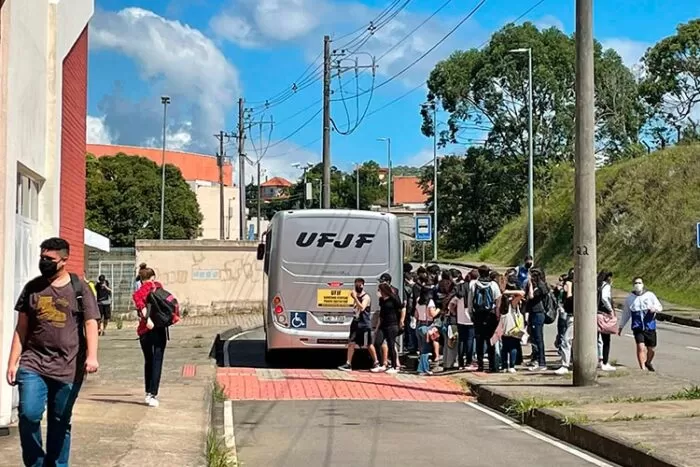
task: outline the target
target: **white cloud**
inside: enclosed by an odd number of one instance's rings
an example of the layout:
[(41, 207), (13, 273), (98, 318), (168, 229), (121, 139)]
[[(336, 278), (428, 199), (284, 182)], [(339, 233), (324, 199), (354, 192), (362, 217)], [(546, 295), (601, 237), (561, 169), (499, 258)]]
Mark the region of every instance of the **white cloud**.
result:
[[(370, 7), (358, 2), (342, 2), (331, 0), (233, 0), (228, 8), (211, 20), (210, 27), (221, 38), (232, 42), (242, 47), (260, 47), (284, 41), (296, 41), (304, 47), (309, 57), (316, 57), (321, 49), (320, 38), (325, 31), (336, 31), (338, 36), (353, 31), (375, 19), (382, 10)], [(377, 71), (378, 75), (389, 76), (395, 74), (428, 50), (444, 36), (461, 18), (453, 16), (437, 16), (413, 33), (410, 32), (428, 16), (427, 12), (415, 13), (404, 10), (380, 28), (366, 41), (356, 41), (348, 45), (350, 50), (358, 48), (378, 58), (397, 43), (404, 40), (381, 59)], [(427, 57), (411, 68), (401, 80), (408, 84), (414, 84), (427, 75), (438, 60), (457, 48), (465, 49), (480, 44), (488, 34), (474, 22), (469, 20), (464, 26)], [(333, 42), (333, 49), (339, 49), (361, 33)], [(362, 65), (370, 65), (370, 58), (361, 56)]]
[(552, 15), (546, 15), (541, 18), (532, 22), (540, 30), (544, 29), (548, 29), (553, 27), (565, 32), (565, 28), (563, 22), (558, 18)]
[[(91, 46), (98, 50), (104, 49), (118, 52), (134, 60), (144, 81), (149, 83), (151, 87), (171, 96), (171, 103), (168, 108), (169, 130), (174, 136), (174, 143), (192, 150), (209, 150), (215, 143), (210, 135), (224, 126), (226, 113), (232, 108), (235, 96), (240, 95), (239, 73), (214, 43), (200, 31), (178, 21), (166, 19), (150, 11), (139, 8), (127, 8), (117, 12), (98, 11), (91, 23)], [(162, 107), (159, 93), (135, 102), (122, 94), (119, 85), (112, 94), (104, 98), (99, 106), (105, 117), (103, 123), (114, 131), (120, 144), (143, 144), (153, 139), (158, 139), (162, 131)]]
[[(172, 150), (186, 150), (192, 143), (191, 122), (186, 122), (177, 128), (167, 127), (166, 130), (166, 148)], [(142, 144), (146, 147), (158, 147), (162, 146), (162, 134), (159, 136), (150, 138)]]
[(604, 49), (612, 48), (620, 55), (625, 65), (631, 69), (635, 69), (640, 64), (640, 60), (650, 45), (649, 43), (641, 42), (626, 38), (610, 38), (602, 41), (602, 45)]
[(105, 124), (105, 117), (96, 117), (88, 115), (86, 118), (86, 140), (88, 144), (113, 144), (114, 138), (110, 130)]
[(316, 0), (234, 0), (228, 10), (212, 18), (210, 25), (213, 31), (220, 37), (235, 43), (243, 47), (256, 47), (268, 42), (293, 40), (302, 37), (316, 28), (319, 24), (320, 13), (318, 7), (324, 10), (325, 5), (322, 1)]

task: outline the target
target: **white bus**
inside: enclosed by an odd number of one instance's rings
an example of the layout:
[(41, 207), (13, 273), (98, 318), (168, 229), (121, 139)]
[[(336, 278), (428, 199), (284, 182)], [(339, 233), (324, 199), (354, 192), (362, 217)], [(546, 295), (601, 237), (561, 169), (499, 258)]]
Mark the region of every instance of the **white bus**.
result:
[(393, 214), (368, 211), (310, 209), (312, 210), (280, 211), (275, 214), (258, 249), (258, 260), (264, 260), (264, 269), (268, 282), (264, 327), (266, 338), (266, 359), (271, 362), (284, 349), (320, 348), (339, 349), (346, 346), (353, 314), (351, 294), (355, 278), (364, 278), (365, 288), (372, 298), (372, 309), (377, 310), (376, 290), (379, 276), (385, 272), (391, 275), (393, 284), (402, 294), (402, 247), (398, 219)]

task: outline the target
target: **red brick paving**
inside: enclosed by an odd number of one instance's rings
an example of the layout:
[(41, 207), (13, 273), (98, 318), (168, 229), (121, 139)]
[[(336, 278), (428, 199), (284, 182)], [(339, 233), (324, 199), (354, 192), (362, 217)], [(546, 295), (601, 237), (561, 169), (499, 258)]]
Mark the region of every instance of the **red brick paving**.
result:
[(188, 378), (192, 378), (196, 376), (196, 365), (192, 364), (184, 364), (182, 368), (182, 377)]
[(382, 400), (452, 402), (468, 400), (469, 397), (456, 382), (447, 377), (435, 376), (423, 378), (417, 376), (377, 374), (366, 372), (357, 372), (345, 373), (338, 370), (280, 370), (267, 370), (251, 368), (219, 368), (216, 378), (230, 400), (328, 400), (332, 399), (353, 400)]

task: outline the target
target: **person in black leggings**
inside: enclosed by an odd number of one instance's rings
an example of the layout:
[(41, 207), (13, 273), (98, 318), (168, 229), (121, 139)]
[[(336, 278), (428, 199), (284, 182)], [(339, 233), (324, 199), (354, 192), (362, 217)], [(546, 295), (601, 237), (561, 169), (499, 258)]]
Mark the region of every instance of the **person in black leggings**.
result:
[(384, 371), (393, 374), (398, 372), (396, 366), (396, 340), (399, 334), (400, 328), (404, 326), (401, 317), (403, 306), (401, 299), (395, 293), (391, 286), (387, 283), (380, 283), (378, 287), (379, 295), (379, 304), (380, 308), (379, 319), (375, 333), (376, 338), (374, 346), (381, 347), (386, 340), (388, 353), (383, 349), (382, 361), (383, 365), (370, 370), (374, 373)]

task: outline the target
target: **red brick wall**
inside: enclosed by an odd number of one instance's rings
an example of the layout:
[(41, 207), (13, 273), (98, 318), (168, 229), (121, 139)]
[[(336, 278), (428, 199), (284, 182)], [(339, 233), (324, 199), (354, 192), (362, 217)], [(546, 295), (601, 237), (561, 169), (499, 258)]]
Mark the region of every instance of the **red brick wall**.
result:
[(88, 36), (87, 26), (63, 61), (63, 75), (60, 171), (60, 224), (59, 235), (68, 241), (71, 247), (71, 252), (68, 267), (70, 271), (82, 275), (84, 271), (84, 238), (86, 185), (85, 172), (87, 92), (87, 74)]

